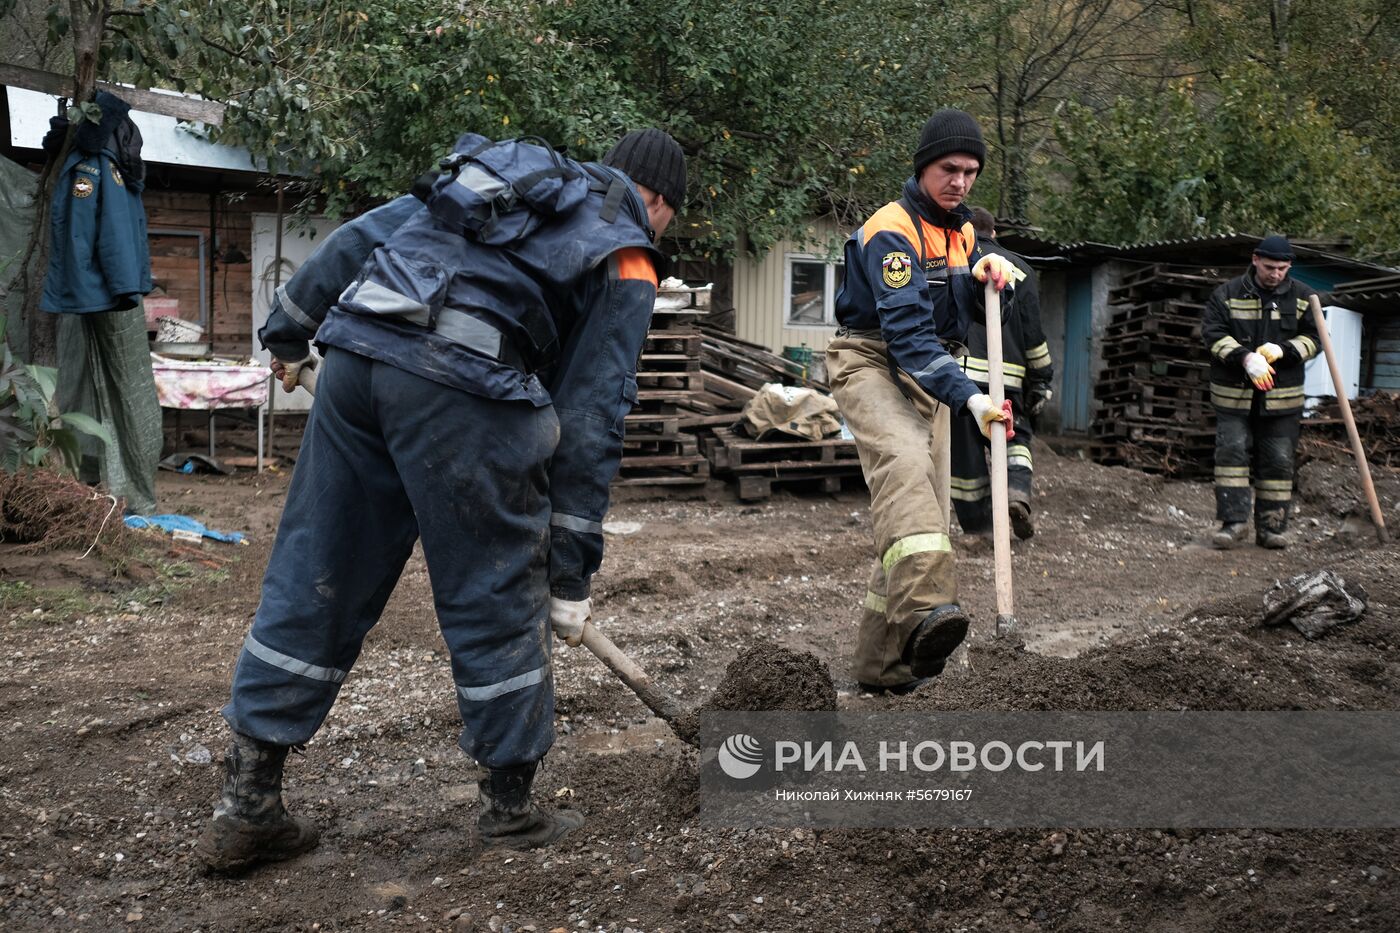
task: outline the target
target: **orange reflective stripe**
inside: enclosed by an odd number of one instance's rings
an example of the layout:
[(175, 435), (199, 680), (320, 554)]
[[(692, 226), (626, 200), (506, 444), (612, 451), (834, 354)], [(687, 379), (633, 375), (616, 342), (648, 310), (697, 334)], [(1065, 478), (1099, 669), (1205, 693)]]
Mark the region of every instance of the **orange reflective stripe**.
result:
[(863, 232), (863, 247), (877, 234), (883, 232), (893, 232), (904, 238), (917, 253), (919, 238), (908, 214), (898, 202), (892, 202), (887, 204), (866, 221), (862, 228)]
[(616, 261), (617, 277), (622, 280), (630, 280), (645, 281), (656, 287), (658, 281), (654, 266), (648, 251), (639, 247), (629, 247), (617, 251), (615, 255)]

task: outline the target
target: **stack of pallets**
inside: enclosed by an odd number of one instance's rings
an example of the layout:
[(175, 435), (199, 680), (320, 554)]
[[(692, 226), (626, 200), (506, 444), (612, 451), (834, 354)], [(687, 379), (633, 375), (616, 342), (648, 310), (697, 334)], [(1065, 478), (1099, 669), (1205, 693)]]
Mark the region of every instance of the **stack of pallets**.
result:
[(756, 440), (740, 435), (730, 428), (717, 428), (706, 442), (706, 452), (717, 472), (730, 476), (736, 481), (739, 499), (746, 501), (769, 498), (774, 484), (830, 492), (839, 492), (844, 481), (860, 482), (862, 474), (854, 441), (835, 437), (818, 441), (792, 440)]
[(1104, 334), (1102, 349), (1104, 367), (1095, 386), (1096, 412), (1091, 453), (1096, 462), (1176, 476), (1194, 476), (1208, 473), (1213, 462), (1214, 418), (1209, 396), (1209, 362), (1200, 338), (1205, 300), (1222, 279), (1210, 274), (1176, 271), (1155, 264), (1126, 275), (1119, 286), (1109, 291), (1109, 304), (1115, 308)]
[(651, 324), (637, 368), (638, 396), (636, 407), (625, 418), (624, 451), (615, 486), (682, 488), (703, 486), (711, 474), (709, 461), (700, 453), (698, 437), (681, 429), (685, 421), (694, 417), (694, 409), (705, 388), (701, 360), (701, 334), (697, 323), (709, 309), (710, 289), (679, 287), (659, 290)]

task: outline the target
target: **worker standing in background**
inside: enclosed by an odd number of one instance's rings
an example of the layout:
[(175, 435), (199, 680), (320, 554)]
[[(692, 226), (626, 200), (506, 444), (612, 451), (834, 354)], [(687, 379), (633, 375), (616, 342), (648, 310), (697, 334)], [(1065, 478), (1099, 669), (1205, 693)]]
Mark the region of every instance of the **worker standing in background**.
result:
[[(1010, 315), (1002, 329), (1005, 391), (1016, 412), (1037, 415), (1052, 396), (1053, 361), (1041, 326), (1037, 276), (1024, 258), (997, 243), (993, 215), (982, 207), (972, 207), (972, 223), (982, 249), (1003, 256), (1015, 265), (1024, 277), (1015, 288)], [(992, 530), (991, 483), (987, 460), (990, 444), (976, 420), (965, 412), (952, 421), (951, 498), (962, 529), (969, 534), (986, 534)], [(1033, 435), (1029, 417), (1019, 417), (1015, 426), (1016, 440), (1007, 447), (1008, 507), (1011, 527), (1018, 538), (1027, 539), (1034, 535), (1032, 499), (1033, 459), (1031, 448)], [(969, 331), (967, 356), (962, 359), (963, 370), (984, 392), (989, 383), (985, 322), (974, 320)]]
[(1215, 289), (1204, 311), (1203, 338), (1211, 358), (1210, 391), (1217, 420), (1214, 476), (1218, 520), (1223, 524), (1212, 538), (1213, 547), (1227, 549), (1246, 539), (1253, 481), (1256, 544), (1266, 548), (1284, 548), (1292, 493), (1295, 455), (1304, 400), (1304, 364), (1316, 355), (1320, 347), (1307, 300), (1316, 292), (1288, 276), (1295, 253), (1286, 237), (1272, 234), (1258, 243), (1247, 271)]
[(599, 164), (572, 162), (541, 143), (463, 136), (422, 201), (407, 195), (339, 228), (279, 293), (262, 339), (289, 391), (310, 361), (308, 339), (325, 348), (318, 388), (250, 633), (243, 644), (224, 715), (232, 731), (220, 801), (195, 850), (211, 869), (230, 870), (293, 856), (317, 844), (316, 828), (286, 813), (280, 779), (289, 748), (309, 742), (321, 726), (420, 537), (442, 632), (450, 654), (464, 750), (482, 769), (478, 826), (482, 844), (524, 848), (550, 844), (583, 823), (580, 814), (532, 804), (531, 782), (555, 735), (550, 630), (576, 645), (591, 614), (590, 581), (603, 556), (602, 522), (621, 455), (624, 418), (636, 397), (635, 369), (652, 315), (657, 284), (655, 243), (685, 198), (685, 158), (678, 144), (661, 130), (629, 132)]
[(1010, 284), (1015, 267), (1002, 256), (978, 251), (969, 211), (963, 204), (984, 162), (985, 146), (979, 124), (966, 112), (949, 109), (937, 111), (924, 126), (901, 197), (878, 210), (847, 241), (844, 252), (846, 276), (835, 305), (840, 326), (826, 352), (831, 390), (855, 440), (870, 495), (877, 555), (857, 636), (852, 672), (863, 690), (904, 694), (943, 670), (947, 658), (965, 638), (970, 623), (958, 604), (956, 575), (949, 537), (949, 417), (967, 412), (987, 435), (994, 421), (1011, 422), (1010, 403), (998, 409), (957, 365), (971, 322), (986, 316), (981, 282), (990, 281), (999, 291)]

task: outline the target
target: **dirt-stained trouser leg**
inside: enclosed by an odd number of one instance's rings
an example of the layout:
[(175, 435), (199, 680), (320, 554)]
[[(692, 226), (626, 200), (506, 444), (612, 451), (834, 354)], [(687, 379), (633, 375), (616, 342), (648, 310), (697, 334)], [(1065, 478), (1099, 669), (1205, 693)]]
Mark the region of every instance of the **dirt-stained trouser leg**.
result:
[(949, 481), (949, 412), (906, 376), (898, 386), (891, 375), (883, 341), (846, 336), (837, 338), (828, 348), (828, 368), (833, 394), (856, 441), (870, 495), (878, 566), (872, 578), (885, 577), (885, 606), (882, 620), (873, 610), (865, 610), (857, 638), (852, 670), (857, 682), (878, 686), (900, 686), (916, 678), (903, 656), (910, 635), (933, 609), (955, 603), (957, 591), (954, 560), (948, 535), (950, 514)]

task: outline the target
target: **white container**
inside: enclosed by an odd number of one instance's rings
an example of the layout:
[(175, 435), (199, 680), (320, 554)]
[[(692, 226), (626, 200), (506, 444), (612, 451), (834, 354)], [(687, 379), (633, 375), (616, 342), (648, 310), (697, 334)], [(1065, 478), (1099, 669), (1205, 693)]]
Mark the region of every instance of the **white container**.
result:
[(197, 343), (203, 340), (204, 329), (200, 324), (175, 317), (163, 316), (158, 318), (157, 341), (163, 343)]

